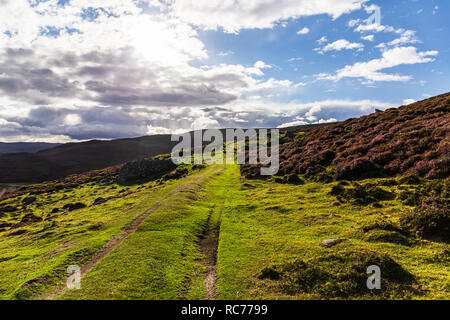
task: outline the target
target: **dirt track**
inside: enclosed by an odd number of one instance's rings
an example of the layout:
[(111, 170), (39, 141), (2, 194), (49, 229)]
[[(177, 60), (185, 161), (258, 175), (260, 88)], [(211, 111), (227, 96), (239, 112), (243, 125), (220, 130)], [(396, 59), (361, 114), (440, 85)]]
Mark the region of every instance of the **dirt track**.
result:
[[(136, 231), (141, 224), (153, 213), (157, 210), (169, 199), (178, 193), (192, 184), (192, 182), (189, 182), (180, 186), (161, 201), (154, 205), (152, 208), (141, 215), (123, 229), (121, 233), (112, 237), (109, 241), (105, 243), (101, 249), (85, 264), (80, 268), (81, 274), (81, 278), (94, 267), (108, 255), (112, 251), (117, 247), (131, 234)], [(51, 293), (45, 297), (46, 300), (50, 300), (55, 298), (61, 294), (67, 289), (66, 284), (60, 288), (56, 291)]]

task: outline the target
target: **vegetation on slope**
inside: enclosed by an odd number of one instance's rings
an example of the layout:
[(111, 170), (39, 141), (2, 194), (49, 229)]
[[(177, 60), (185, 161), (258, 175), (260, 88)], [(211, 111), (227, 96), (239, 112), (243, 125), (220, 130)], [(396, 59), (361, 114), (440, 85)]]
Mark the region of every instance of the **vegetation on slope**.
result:
[[(450, 93), (398, 108), (393, 108), (356, 119), (352, 119), (325, 127), (313, 128), (305, 132), (287, 133), (288, 137), (280, 147), (280, 169), (282, 174), (301, 174), (314, 180), (328, 182), (335, 179), (345, 179), (350, 180), (373, 177), (392, 176), (402, 174), (413, 174), (429, 179), (444, 178), (450, 175)], [(242, 167), (242, 173), (246, 175), (253, 175), (258, 171), (256, 167), (247, 165)]]

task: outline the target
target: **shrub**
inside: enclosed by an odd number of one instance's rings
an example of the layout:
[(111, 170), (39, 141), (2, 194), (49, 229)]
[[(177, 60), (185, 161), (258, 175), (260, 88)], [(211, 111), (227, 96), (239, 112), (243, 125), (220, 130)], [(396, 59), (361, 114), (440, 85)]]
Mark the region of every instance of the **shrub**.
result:
[(353, 188), (347, 188), (340, 194), (336, 197), (341, 201), (345, 201), (352, 202), (359, 205), (367, 205), (372, 203), (376, 203), (383, 200), (391, 200), (395, 198), (395, 194), (378, 187), (370, 185), (362, 185), (355, 183)]
[(400, 224), (402, 228), (416, 233), (420, 237), (436, 239), (441, 239), (447, 242), (450, 240), (450, 200), (441, 198), (436, 196), (432, 196), (424, 200), (420, 206), (400, 217)]
[(319, 153), (318, 158), (319, 163), (322, 165), (327, 166), (332, 163), (336, 155), (332, 150), (328, 149)]
[(374, 175), (374, 172), (379, 171), (373, 163), (366, 159), (359, 158), (350, 162), (349, 164), (342, 167), (338, 168), (337, 175), (339, 179), (357, 179), (365, 177), (369, 177)]
[(300, 179), (298, 175), (294, 174), (289, 174), (285, 176), (284, 175), (283, 182), (289, 184), (293, 184), (297, 185), (304, 184), (304, 181), (301, 179)]
[(345, 192), (345, 188), (341, 185), (339, 184), (334, 186), (333, 186), (330, 192), (331, 195), (337, 196), (341, 195)]
[(416, 185), (421, 184), (423, 181), (420, 177), (414, 174), (411, 174), (404, 176), (399, 179), (399, 183), (401, 184)]

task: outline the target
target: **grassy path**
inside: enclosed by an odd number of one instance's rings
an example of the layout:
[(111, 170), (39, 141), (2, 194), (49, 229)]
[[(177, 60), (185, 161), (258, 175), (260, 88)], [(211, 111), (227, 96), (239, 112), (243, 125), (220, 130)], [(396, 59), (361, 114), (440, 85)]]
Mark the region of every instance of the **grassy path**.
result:
[[(117, 247), (131, 234), (136, 231), (141, 224), (153, 213), (157, 210), (169, 199), (176, 194), (190, 185), (190, 182), (177, 187), (177, 189), (169, 194), (166, 198), (156, 204), (149, 210), (137, 218), (131, 223), (124, 228), (121, 233), (112, 237), (109, 241), (105, 243), (99, 251), (88, 261), (84, 265), (80, 267), (81, 271), (81, 278), (94, 267), (103, 259), (113, 250)], [(64, 292), (68, 287), (64, 285), (60, 289), (48, 295), (45, 299), (53, 299)]]
[(186, 279), (200, 279), (204, 274), (204, 267), (201, 262), (202, 254), (198, 244), (199, 240), (211, 224), (217, 223), (220, 212), (220, 207), (217, 200), (222, 200), (224, 194), (218, 184), (229, 171), (223, 165), (207, 168), (206, 174), (171, 197), (141, 223), (139, 227), (106, 256), (83, 277), (80, 290), (67, 290), (55, 299), (164, 299), (199, 298), (203, 299), (206, 295), (206, 288), (198, 286), (199, 281), (186, 281)]

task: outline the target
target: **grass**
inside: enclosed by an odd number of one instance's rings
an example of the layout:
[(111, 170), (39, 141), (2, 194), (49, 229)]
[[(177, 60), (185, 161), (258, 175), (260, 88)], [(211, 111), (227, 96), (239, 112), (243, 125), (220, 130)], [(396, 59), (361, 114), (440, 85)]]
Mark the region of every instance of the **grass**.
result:
[[(65, 277), (65, 268), (74, 262), (85, 260), (109, 240), (111, 236), (118, 234), (128, 224), (164, 198), (179, 185), (193, 180), (199, 175), (207, 175), (210, 169), (203, 172), (195, 172), (185, 179), (171, 181), (163, 185), (158, 185), (154, 182), (124, 188), (115, 184), (111, 185), (86, 184), (74, 189), (65, 189), (49, 194), (37, 195), (37, 201), (23, 209), (21, 205), (22, 201), (27, 195), (2, 201), (2, 205), (14, 205), (20, 208), (18, 212), (8, 213), (0, 217), (0, 223), (18, 224), (24, 214), (31, 213), (43, 219), (41, 222), (30, 224), (12, 230), (1, 230), (0, 235), (0, 274), (9, 276), (0, 278), (0, 299), (35, 298), (42, 297), (60, 283)], [(55, 208), (62, 208), (66, 203), (84, 202), (89, 207), (71, 212), (50, 213)], [(90, 206), (97, 197), (116, 197), (100, 205)], [(87, 257), (78, 257), (75, 261), (71, 258), (75, 253), (85, 252)], [(18, 230), (24, 231), (19, 235), (11, 235)], [(37, 284), (36, 279), (40, 280)]]
[[(450, 299), (448, 243), (416, 239), (413, 235), (396, 230), (400, 216), (412, 208), (401, 203), (398, 197), (364, 205), (351, 201), (336, 204), (337, 198), (329, 193), (337, 183), (307, 182), (301, 186), (276, 183), (270, 180), (248, 180), (240, 176), (239, 167), (214, 165), (201, 170), (191, 170), (187, 177), (160, 185), (153, 182), (125, 187), (92, 183), (81, 185), (77, 188), (38, 195), (36, 202), (23, 209), (21, 202), (26, 195), (4, 201), (0, 205), (16, 205), (20, 210), (0, 217), (0, 223), (17, 224), (27, 212), (42, 217), (42, 221), (17, 228), (25, 232), (19, 235), (11, 235), (11, 230), (0, 232), (0, 275), (0, 292), (0, 299), (41, 299), (64, 283), (66, 266), (70, 264), (82, 264), (112, 236), (120, 233), (125, 226), (163, 199), (180, 185), (189, 183), (188, 187), (169, 199), (143, 222), (141, 226), (83, 277), (81, 290), (67, 290), (56, 299), (204, 299), (206, 295), (204, 283), (205, 269), (198, 243), (201, 236), (221, 220), (217, 267), (218, 280), (215, 295), (219, 299)], [(383, 289), (379, 292), (368, 291), (361, 283), (367, 276), (365, 270), (368, 263), (381, 264)], [(89, 207), (71, 212), (51, 214), (52, 209), (74, 202), (83, 202)], [(382, 189), (398, 196), (406, 186), (397, 185), (387, 186), (382, 185)], [(331, 238), (345, 239), (330, 249), (322, 245), (322, 241)], [(116, 197), (100, 205), (90, 206), (97, 197)], [(273, 270), (280, 275), (278, 280), (263, 276), (263, 270)], [(381, 179), (366, 179), (359, 184), (378, 184)], [(404, 276), (410, 280), (406, 282), (396, 281)]]
[[(367, 250), (390, 257), (402, 267), (414, 275), (417, 281), (414, 292), (400, 290), (388, 293), (382, 298), (413, 299), (450, 299), (450, 288), (448, 260), (434, 258), (442, 252), (448, 252), (449, 246), (443, 243), (411, 239), (413, 244), (391, 243), (384, 241), (367, 241), (361, 234), (360, 227), (377, 219), (396, 222), (403, 211), (410, 210), (397, 200), (382, 201), (383, 208), (345, 204), (335, 207), (336, 197), (328, 195), (333, 184), (309, 183), (299, 186), (295, 186), (257, 180), (245, 181), (236, 174), (232, 185), (241, 186), (233, 189), (223, 215), (220, 239), (218, 268), (219, 278), (217, 291), (219, 299), (309, 299), (336, 298), (331, 294), (299, 291), (287, 294), (278, 281), (258, 278), (263, 270), (274, 265), (281, 265), (297, 261), (316, 261), (322, 257), (334, 254), (343, 257), (352, 253)], [(332, 248), (323, 247), (322, 240), (330, 238), (340, 238), (346, 240)], [(321, 261), (320, 267), (324, 270), (334, 270), (336, 261)], [(366, 292), (351, 298), (381, 298), (378, 293)], [(352, 261), (341, 261), (342, 268), (347, 268)], [(362, 182), (377, 182), (377, 178)]]
[[(98, 264), (82, 281), (82, 289), (75, 291), (67, 291), (57, 299), (163, 299), (200, 298), (203, 293), (198, 287), (199, 282), (194, 282), (191, 290), (189, 279), (202, 271), (197, 243), (200, 236), (208, 227), (206, 223), (211, 210), (217, 210), (221, 201), (216, 192), (214, 180), (221, 176), (222, 167), (214, 167), (215, 177), (207, 175), (170, 199), (158, 210), (151, 215), (146, 221), (115, 250)], [(215, 191), (211, 196), (210, 191)]]

